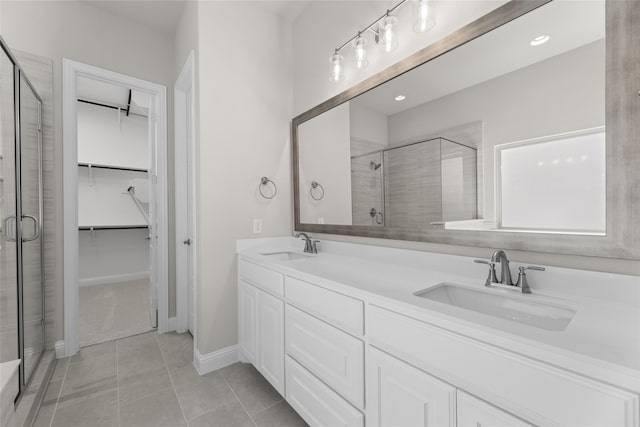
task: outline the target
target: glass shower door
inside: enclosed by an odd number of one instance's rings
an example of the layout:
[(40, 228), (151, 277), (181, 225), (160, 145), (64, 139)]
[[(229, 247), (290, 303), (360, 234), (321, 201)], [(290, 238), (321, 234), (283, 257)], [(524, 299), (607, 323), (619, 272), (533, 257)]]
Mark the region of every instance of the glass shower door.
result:
[(14, 103), (14, 65), (4, 50), (0, 48), (0, 225), (1, 229), (0, 238), (0, 362), (19, 359), (18, 340), (18, 249), (16, 241), (16, 204), (17, 190), (15, 164), (15, 126)]
[(22, 221), (22, 299), (23, 351), (24, 383), (27, 383), (33, 372), (44, 349), (43, 309), (42, 244), (41, 220), (42, 216), (41, 159), (41, 127), (40, 122), (41, 106), (38, 98), (25, 78), (20, 73), (20, 171), (21, 180), (20, 185)]

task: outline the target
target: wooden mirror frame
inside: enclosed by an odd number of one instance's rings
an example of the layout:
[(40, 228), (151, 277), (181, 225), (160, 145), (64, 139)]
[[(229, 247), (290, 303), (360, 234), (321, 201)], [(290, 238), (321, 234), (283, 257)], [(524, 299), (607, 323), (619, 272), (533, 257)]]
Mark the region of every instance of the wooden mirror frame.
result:
[(393, 78), (444, 54), (551, 1), (547, 0), (513, 0), (462, 28), (294, 118), (292, 125), (294, 207), (295, 231), (427, 242), (467, 246), (489, 247), (529, 251), (636, 260), (640, 259), (640, 85), (636, 74), (640, 67), (640, 7), (640, 2), (611, 0), (606, 0), (606, 224), (606, 236), (495, 231), (443, 230), (300, 223), (300, 200), (298, 126), (303, 123)]

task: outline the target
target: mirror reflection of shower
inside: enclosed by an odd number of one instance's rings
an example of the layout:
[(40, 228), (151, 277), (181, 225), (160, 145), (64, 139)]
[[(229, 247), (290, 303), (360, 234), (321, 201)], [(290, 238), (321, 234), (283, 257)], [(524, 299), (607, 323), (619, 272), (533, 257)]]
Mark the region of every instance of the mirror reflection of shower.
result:
[(360, 150), (352, 150), (351, 162), (352, 190), (352, 220), (354, 225), (374, 226), (379, 227), (384, 226), (384, 217), (383, 213), (384, 205), (384, 169), (385, 169), (381, 147), (368, 144)]

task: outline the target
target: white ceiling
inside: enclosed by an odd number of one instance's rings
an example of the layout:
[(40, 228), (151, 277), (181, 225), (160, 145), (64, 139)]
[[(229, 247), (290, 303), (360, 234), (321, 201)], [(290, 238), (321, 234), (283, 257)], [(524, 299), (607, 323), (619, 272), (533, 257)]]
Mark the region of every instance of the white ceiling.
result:
[[(148, 28), (167, 35), (173, 35), (176, 29), (186, 2), (196, 0), (79, 0), (93, 6), (134, 22)], [(251, 2), (257, 7), (261, 7), (281, 16), (289, 22), (294, 21), (312, 0), (255, 0)], [(203, 0), (207, 1), (220, 1), (218, 0)], [(243, 1), (241, 0), (229, 0), (233, 1)]]
[[(499, 76), (522, 68), (603, 38), (605, 34), (605, 0), (595, 1), (555, 1), (545, 5), (432, 61), (359, 96), (353, 102), (389, 116)], [(550, 34), (550, 40), (541, 46), (533, 47), (528, 44), (533, 38), (543, 34)], [(407, 98), (401, 102), (394, 101), (394, 96), (404, 94)]]
[(79, 0), (93, 6), (161, 33), (168, 35), (173, 35), (181, 16), (186, 0)]

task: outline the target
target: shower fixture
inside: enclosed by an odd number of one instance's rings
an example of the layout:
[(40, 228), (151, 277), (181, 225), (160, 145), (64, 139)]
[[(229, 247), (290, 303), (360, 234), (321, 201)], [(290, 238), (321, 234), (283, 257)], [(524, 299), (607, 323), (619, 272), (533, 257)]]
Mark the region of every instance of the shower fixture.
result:
[(371, 160), (370, 165), (371, 170), (377, 170), (381, 167), (382, 163), (377, 163)]

